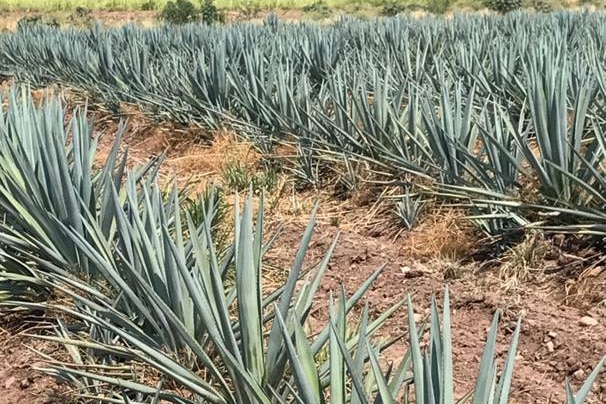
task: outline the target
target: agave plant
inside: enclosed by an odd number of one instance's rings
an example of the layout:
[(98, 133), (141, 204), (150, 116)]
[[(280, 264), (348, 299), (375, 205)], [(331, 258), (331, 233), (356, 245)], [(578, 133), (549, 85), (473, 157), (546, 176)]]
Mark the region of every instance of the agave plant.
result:
[[(145, 29), (133, 27), (81, 30), (53, 30), (42, 26), (28, 27), (0, 38), (1, 73), (38, 84), (58, 82), (81, 88), (112, 105), (132, 101), (155, 115), (198, 124), (213, 129), (225, 125), (250, 138), (264, 153), (271, 153), (276, 142), (287, 141), (298, 146), (293, 170), (307, 183), (318, 185), (331, 170), (320, 169), (345, 156), (367, 161), (373, 170), (397, 180), (405, 173), (433, 180), (438, 191), (443, 185), (481, 188), (485, 191), (514, 197), (521, 180), (538, 178), (543, 201), (522, 201), (526, 210), (551, 218), (542, 225), (547, 229), (603, 234), (604, 181), (603, 102), (604, 97), (603, 18), (602, 14), (570, 13), (543, 15), (515, 13), (504, 16), (458, 16), (448, 21), (430, 18), (419, 20), (403, 16), (377, 21), (364, 21), (348, 18), (326, 26), (312, 24), (255, 26), (243, 24), (221, 27), (194, 25)], [(471, 217), (495, 215), (498, 221), (473, 221), (494, 233), (520, 225), (518, 221), (501, 217), (514, 211), (495, 202), (490, 207), (474, 208)]]
[[(436, 299), (432, 300), (429, 337), (429, 350), (422, 352), (419, 341), (419, 333), (414, 321), (414, 314), (410, 297), (408, 297), (408, 321), (410, 340), (410, 347), (414, 379), (415, 403), (455, 403), (453, 371), (453, 359), (451, 329), (451, 316), (448, 289), (445, 290), (442, 324), (440, 323)], [(498, 379), (495, 357), (496, 343), (499, 316), (497, 311), (494, 317), (488, 336), (481, 362), (475, 388), (467, 397), (473, 396), (473, 404), (496, 403), (508, 403), (513, 370), (520, 331), (521, 320), (519, 320), (513, 335), (504, 366)]]
[(417, 223), (420, 214), (425, 203), (420, 195), (414, 195), (410, 193), (409, 187), (406, 187), (405, 192), (396, 202), (395, 213), (403, 222), (407, 229), (412, 229)]
[[(93, 170), (97, 140), (92, 136), (92, 127), (86, 117), (86, 111), (75, 111), (68, 125), (64, 125), (64, 112), (58, 99), (50, 97), (41, 108), (35, 107), (27, 89), (12, 88), (7, 95), (8, 110), (0, 115), (0, 206), (3, 214), (0, 237), (4, 246), (2, 250), (3, 267), (8, 267), (13, 279), (4, 278), (1, 283), (3, 289), (16, 281), (15, 277), (34, 277), (29, 264), (22, 263), (34, 250), (38, 258), (61, 264), (63, 269), (74, 268), (82, 275), (93, 276), (95, 270), (72, 242), (66, 229), (78, 233), (84, 240), (91, 240), (95, 235), (110, 241), (115, 230), (112, 219), (114, 206), (110, 204), (112, 189), (120, 189), (125, 170), (125, 158), (119, 158), (119, 142), (125, 127), (118, 128), (115, 145), (100, 171)], [(99, 223), (99, 235), (89, 233), (90, 222)], [(37, 292), (43, 295), (44, 291), (37, 287)], [(133, 171), (133, 177), (139, 177), (137, 173)], [(60, 268), (49, 266), (49, 270)]]
[(565, 384), (566, 394), (566, 404), (577, 404), (584, 403), (588, 397), (594, 383), (598, 378), (603, 369), (606, 364), (606, 355), (597, 365), (592, 372), (585, 381), (576, 395), (567, 379)]
[[(335, 335), (332, 323), (322, 328), (313, 340), (308, 340), (302, 326), (308, 317), (314, 295), (326, 270), (333, 245), (314, 273), (297, 289), (297, 282), (302, 274), (304, 257), (312, 234), (313, 220), (306, 230), (286, 284), (268, 296), (262, 287), (263, 226), (262, 205), (254, 225), (252, 199), (248, 198), (234, 225), (235, 232), (232, 252), (221, 261), (215, 255), (208, 222), (196, 230), (189, 219), (189, 241), (183, 245), (179, 231), (172, 237), (164, 220), (151, 227), (153, 237), (148, 240), (138, 229), (150, 228), (143, 223), (130, 225), (122, 213), (117, 218), (123, 242), (130, 239), (131, 245), (118, 245), (116, 254), (125, 263), (117, 264), (124, 283), (123, 298), (91, 291), (91, 285), (75, 280), (66, 281), (54, 273), (40, 277), (75, 300), (77, 309), (55, 304), (25, 304), (25, 307), (49, 307), (66, 312), (89, 325), (89, 335), (85, 338), (60, 328), (61, 336), (52, 340), (64, 343), (76, 358), (87, 357), (95, 362), (76, 363), (72, 365), (56, 364), (45, 370), (64, 379), (75, 381), (90, 394), (106, 394), (107, 399), (120, 394), (131, 399), (141, 396), (156, 397), (172, 402), (195, 402), (200, 399), (216, 403), (291, 401), (297, 396), (305, 394), (297, 361), (303, 358), (311, 361), (304, 368), (317, 367), (316, 397), (321, 399), (332, 386), (335, 352), (340, 352), (346, 358), (357, 353), (363, 365), (368, 359), (365, 353), (369, 348), (375, 356), (382, 348), (368, 345), (371, 337), (402, 304), (398, 304), (373, 321), (363, 320), (358, 334), (344, 334), (346, 316), (379, 274), (379, 269), (351, 298), (342, 293), (332, 319), (342, 332)], [(162, 389), (156, 390), (130, 379), (111, 377), (88, 370), (93, 363), (115, 363), (115, 357), (141, 361), (189, 391), (184, 396)], [(101, 384), (126, 387), (131, 393), (104, 392)], [(331, 357), (317, 364), (313, 358), (329, 345)], [(235, 286), (224, 282), (226, 272), (233, 264), (235, 273)], [(5, 306), (24, 306), (23, 302), (8, 301), (1, 303)], [(74, 233), (75, 242), (85, 251), (90, 250)], [(109, 263), (98, 272), (113, 276)], [(192, 370), (200, 365), (206, 370), (203, 376)], [(161, 255), (166, 257), (163, 265), (155, 264)], [(89, 351), (105, 353), (94, 358)], [(155, 206), (144, 199), (143, 205)], [(374, 384), (370, 384), (369, 391), (375, 391)], [(91, 256), (97, 254), (90, 245)], [(296, 349), (290, 338), (295, 337)], [(142, 217), (153, 212), (149, 210)]]
[[(95, 97), (115, 106), (124, 101), (137, 103), (149, 113), (214, 129), (224, 125), (251, 139), (263, 153), (271, 153), (276, 142), (294, 143), (297, 151), (288, 167), (304, 182), (319, 186), (333, 165), (350, 167), (349, 161), (362, 161), (389, 184), (398, 183), (404, 174), (424, 178), (425, 193), (455, 199), (469, 211), (468, 218), (492, 237), (527, 227), (606, 235), (604, 104), (605, 96), (604, 15), (583, 13), (544, 15), (513, 13), (506, 16), (458, 16), (448, 20), (401, 17), (377, 21), (341, 20), (326, 27), (312, 24), (157, 27), (149, 29), (133, 27), (54, 30), (32, 26), (0, 37), (0, 73), (39, 85), (58, 82), (89, 91)], [(41, 107), (14, 91), (8, 95), (8, 109), (0, 115), (0, 244), (0, 297), (3, 307), (42, 307), (53, 288), (70, 297), (77, 305), (56, 307), (82, 321), (81, 333), (59, 324), (57, 338), (66, 344), (75, 365), (55, 364), (48, 371), (78, 384), (86, 394), (115, 401), (232, 402), (393, 402), (405, 395), (404, 386), (413, 382), (417, 400), (449, 402), (452, 397), (448, 300), (440, 324), (434, 302), (429, 351), (422, 351), (411, 335), (411, 352), (396, 371), (382, 367), (378, 357), (383, 345), (369, 341), (383, 321), (369, 319), (364, 313), (355, 333), (346, 317), (376, 274), (352, 297), (342, 293), (331, 303), (330, 321), (317, 336), (309, 336), (304, 325), (329, 254), (304, 281), (303, 261), (311, 230), (307, 229), (287, 283), (269, 296), (262, 291), (263, 252), (270, 246), (264, 242), (262, 208), (254, 219), (251, 200), (237, 213), (230, 247), (217, 251), (213, 222), (220, 214), (216, 204), (202, 203), (200, 221), (184, 212), (180, 192), (174, 188), (165, 193), (156, 183), (157, 161), (137, 171), (127, 171), (118, 140), (100, 170), (95, 169), (96, 138), (83, 110), (75, 114), (66, 127), (60, 102), (52, 101)], [(509, 356), (501, 377), (496, 378), (490, 338), (473, 398), (475, 402), (505, 402), (513, 363)], [(152, 387), (123, 372), (122, 362), (144, 363), (164, 376)], [(408, 194), (400, 207), (409, 225), (418, 211), (419, 202)], [(595, 373), (575, 396), (567, 384), (568, 402), (584, 401)], [(539, 185), (537, 198), (525, 198), (524, 185), (536, 181)], [(359, 183), (356, 170), (348, 170), (348, 183)], [(177, 384), (188, 392), (174, 391)]]
[(531, 149), (531, 141), (522, 137), (518, 138), (519, 146), (539, 178), (546, 196), (560, 203), (581, 207), (590, 206), (595, 198), (600, 206), (604, 204), (601, 176), (596, 172), (595, 153), (600, 151), (595, 146), (589, 147), (585, 153), (583, 144), (588, 138), (588, 115), (597, 92), (596, 81), (586, 74), (580, 78), (573, 89), (573, 109), (572, 121), (569, 125), (568, 103), (570, 64), (562, 52), (548, 48), (543, 51), (551, 56), (551, 62), (543, 61), (537, 57), (528, 63), (527, 70), (529, 86), (529, 103), (537, 145), (541, 154), (537, 158)]
[[(234, 238), (228, 251), (220, 257), (216, 252), (212, 229), (215, 225), (216, 205), (202, 203), (202, 223), (195, 224), (190, 214), (181, 208), (181, 198), (175, 187), (167, 193), (155, 183), (155, 170), (142, 177), (139, 170), (125, 171), (123, 162), (117, 176), (108, 168), (83, 170), (82, 160), (69, 161), (71, 155), (92, 157), (94, 149), (76, 150), (63, 136), (22, 126), (31, 116), (13, 118), (15, 127), (23, 128), (19, 138), (11, 131), (6, 131), (1, 154), (11, 158), (17, 149), (8, 141), (30, 140), (32, 146), (45, 145), (56, 157), (39, 163), (41, 176), (52, 184), (65, 178), (64, 192), (80, 202), (82, 207), (59, 220), (58, 203), (41, 204), (52, 199), (54, 190), (21, 180), (33, 170), (24, 157), (4, 166), (5, 183), (13, 186), (2, 193), (7, 220), (0, 232), (3, 241), (2, 308), (53, 308), (72, 316), (85, 327), (75, 332), (60, 323), (57, 340), (66, 344), (74, 364), (55, 364), (46, 371), (78, 385), (83, 394), (113, 400), (149, 400), (160, 399), (177, 402), (257, 403), (292, 400), (298, 393), (293, 390), (288, 362), (290, 336), (299, 334), (309, 315), (312, 302), (334, 245), (314, 271), (304, 281), (304, 260), (313, 230), (313, 219), (305, 233), (286, 284), (270, 294), (262, 287), (263, 257), (266, 250), (262, 202), (254, 218), (252, 195), (247, 198), (241, 211), (236, 203)], [(135, 380), (132, 373), (111, 373), (125, 360), (143, 363), (188, 391), (182, 395), (160, 387), (151, 387)], [(385, 320), (400, 307), (400, 303), (376, 319), (366, 322), (360, 335), (349, 333), (338, 341), (350, 356), (358, 345), (363, 349)], [(73, 300), (74, 306), (25, 298), (32, 286), (61, 293)], [(351, 297), (340, 296), (341, 324), (379, 274), (380, 269)], [(314, 357), (335, 339), (328, 324), (315, 336), (308, 351)], [(106, 179), (107, 190), (91, 206), (81, 203), (93, 195), (91, 188), (95, 178)], [(330, 361), (319, 362), (321, 395), (327, 390), (331, 372)], [(37, 109), (26, 102), (30, 114), (46, 114), (48, 120), (62, 117), (60, 110), (47, 106)], [(36, 216), (31, 220), (22, 207), (27, 202)], [(117, 137), (112, 159), (116, 159), (119, 142)], [(106, 369), (95, 374), (91, 366)], [(87, 272), (81, 271), (79, 265), (86, 263)], [(17, 186), (31, 186), (29, 193)], [(362, 346), (356, 342), (361, 336), (365, 342)], [(73, 140), (84, 142), (76, 133)], [(235, 281), (226, 279), (232, 273)]]

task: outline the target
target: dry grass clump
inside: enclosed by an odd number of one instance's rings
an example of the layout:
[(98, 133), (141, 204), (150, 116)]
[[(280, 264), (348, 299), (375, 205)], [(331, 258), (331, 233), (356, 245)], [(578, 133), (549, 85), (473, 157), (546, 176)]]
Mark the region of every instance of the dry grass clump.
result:
[[(127, 130), (123, 140), (123, 149), (129, 151), (128, 167), (143, 165), (152, 158), (164, 155), (164, 160), (159, 177), (163, 185), (176, 179), (177, 185), (182, 189), (186, 184), (194, 195), (203, 191), (209, 184), (222, 182), (222, 174), (227, 166), (236, 162), (244, 170), (255, 172), (259, 170), (261, 157), (252, 144), (244, 141), (235, 134), (226, 130), (210, 133), (194, 126), (184, 127), (168, 123), (159, 125), (135, 107), (124, 104), (120, 106), (122, 116), (127, 122)], [(115, 119), (103, 120), (103, 125), (97, 125), (97, 130), (106, 135), (101, 138), (98, 160), (103, 161), (108, 155), (118, 123)]]
[(409, 232), (403, 242), (403, 247), (408, 256), (421, 260), (429, 260), (439, 258), (452, 262), (464, 261), (470, 257), (477, 246), (480, 239), (479, 235), (470, 222), (465, 219), (465, 213), (462, 209), (435, 205), (429, 208), (421, 219), (417, 227)]
[(223, 174), (229, 165), (237, 163), (241, 169), (250, 172), (256, 172), (259, 168), (261, 157), (255, 150), (252, 145), (237, 138), (235, 134), (224, 131), (216, 133), (210, 146), (195, 144), (190, 144), (184, 149), (181, 142), (181, 150), (167, 157), (167, 169), (180, 178), (186, 178), (190, 181), (201, 185), (200, 190), (204, 188), (209, 182), (221, 183)]
[(545, 262), (545, 257), (551, 250), (551, 246), (545, 239), (543, 234), (537, 232), (533, 232), (526, 235), (524, 240), (511, 248), (505, 253), (501, 259), (501, 265), (499, 269), (499, 277), (502, 282), (502, 288), (505, 292), (512, 293), (519, 290), (526, 283), (532, 281), (540, 280), (544, 274)]
[(575, 278), (570, 278), (565, 281), (565, 286), (566, 300), (567, 304), (584, 304), (592, 306), (606, 306), (606, 254), (602, 254), (596, 261), (589, 265)]
[(297, 149), (296, 144), (292, 141), (282, 141), (277, 144), (273, 149), (273, 153), (270, 157), (278, 159), (287, 159), (296, 158), (297, 154)]

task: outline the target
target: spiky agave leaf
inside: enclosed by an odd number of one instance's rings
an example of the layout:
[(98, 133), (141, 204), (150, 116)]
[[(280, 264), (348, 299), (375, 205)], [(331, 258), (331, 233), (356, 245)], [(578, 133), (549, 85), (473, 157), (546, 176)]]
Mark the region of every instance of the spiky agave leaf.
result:
[(604, 357), (596, 366), (592, 372), (585, 381), (576, 395), (575, 395), (571, 386), (567, 379), (565, 384), (566, 394), (566, 404), (580, 404), (584, 403), (588, 396), (591, 390), (592, 386), (599, 376), (600, 373), (606, 362), (606, 357)]
[[(252, 199), (245, 200), (242, 216), (236, 215), (235, 254), (224, 257), (236, 266), (236, 286), (231, 290), (223, 284), (223, 270), (227, 264), (218, 260), (212, 246), (211, 221), (205, 222), (202, 228), (195, 228), (189, 219), (189, 241), (185, 244), (179, 222), (180, 209), (171, 206), (179, 201), (174, 195), (163, 205), (159, 188), (147, 183), (135, 188), (131, 182), (125, 187), (127, 205), (120, 206), (115, 196), (118, 242), (112, 247), (98, 243), (90, 245), (75, 231), (67, 231), (73, 238), (75, 246), (96, 265), (97, 273), (120, 286), (122, 293), (117, 299), (110, 295), (106, 296), (85, 283), (47, 272), (47, 284), (59, 289), (77, 302), (77, 309), (61, 306), (53, 306), (91, 325), (87, 344), (99, 350), (119, 338), (134, 358), (156, 369), (209, 402), (270, 402), (273, 391), (284, 392), (288, 367), (283, 360), (288, 345), (283, 343), (266, 348), (263, 326), (268, 318), (276, 317), (260, 310), (265, 307), (261, 287), (249, 288), (261, 279), (263, 216), (257, 216), (257, 225), (253, 226)], [(312, 220), (306, 234), (281, 304), (289, 329), (298, 332), (298, 341), (308, 338), (294, 327), (305, 321), (321, 276), (327, 267), (328, 256), (324, 259), (316, 273), (295, 294), (294, 283), (299, 276), (313, 226)], [(151, 391), (143, 386), (70, 367), (53, 367), (52, 374), (86, 379), (127, 387), (144, 395)], [(311, 359), (327, 343), (331, 332), (328, 326), (305, 351)], [(370, 286), (368, 282), (351, 299), (341, 298), (340, 311), (344, 316)], [(374, 333), (393, 311), (393, 309), (372, 323), (364, 333), (365, 339)], [(206, 367), (208, 381), (189, 370), (194, 362)], [(184, 397), (162, 393), (164, 399), (178, 403)], [(247, 310), (253, 306), (251, 299), (259, 302), (259, 312), (253, 316)], [(334, 365), (318, 367), (322, 376), (331, 374)], [(74, 337), (62, 335), (61, 340), (69, 346), (76, 345)], [(233, 304), (242, 308), (235, 320), (230, 313)], [(357, 337), (342, 340), (342, 345), (352, 347)], [(37, 273), (43, 273), (47, 262), (39, 259)], [(16, 307), (19, 302), (9, 301), (3, 305)], [(214, 358), (219, 358), (224, 367), (216, 367)], [(259, 344), (255, 350), (250, 338), (256, 338)], [(106, 250), (104, 256), (96, 252), (97, 247)], [(316, 391), (324, 391), (325, 385), (318, 384)], [(308, 374), (316, 363), (308, 362)], [(175, 232), (168, 231), (169, 223), (176, 228)], [(275, 333), (268, 336), (275, 342)], [(267, 384), (270, 374), (273, 385)]]
[[(451, 323), (450, 300), (447, 287), (444, 295), (443, 320), (440, 324), (436, 299), (432, 300), (429, 336), (430, 347), (425, 353), (421, 348), (419, 341), (421, 336), (415, 323), (414, 314), (410, 297), (408, 297), (408, 308), (409, 338), (411, 350), (415, 397), (417, 403), (437, 403), (450, 404), (455, 402), (454, 395), (454, 380), (452, 359)], [(473, 395), (473, 403), (495, 403), (503, 404), (507, 403), (510, 391), (510, 386), (520, 330), (521, 319), (518, 323), (513, 335), (505, 365), (498, 382), (496, 376), (497, 372), (495, 359), (496, 353), (496, 343), (498, 320), (498, 313), (495, 313), (494, 319), (488, 335), (488, 340), (485, 346)]]

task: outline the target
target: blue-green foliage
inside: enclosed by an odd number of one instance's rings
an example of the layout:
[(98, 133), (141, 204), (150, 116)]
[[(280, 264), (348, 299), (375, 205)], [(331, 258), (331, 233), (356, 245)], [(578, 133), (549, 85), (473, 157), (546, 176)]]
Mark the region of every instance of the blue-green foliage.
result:
[[(410, 174), (434, 181), (431, 192), (471, 204), (475, 221), (488, 233), (497, 234), (532, 223), (542, 211), (550, 219), (541, 226), (567, 226), (565, 230), (606, 234), (606, 184), (601, 163), (606, 156), (604, 129), (606, 16), (587, 12), (541, 15), (511, 12), (505, 16), (456, 15), (451, 19), (399, 17), (366, 22), (346, 17), (331, 25), (270, 23), (217, 26), (194, 24), (146, 29), (134, 27), (55, 30), (36, 26), (0, 36), (0, 64), (5, 73), (39, 85), (60, 82), (88, 90), (111, 105), (124, 101), (141, 104), (149, 113), (187, 123), (193, 121), (210, 128), (231, 127), (267, 152), (279, 141), (294, 141), (299, 152), (294, 169), (308, 184), (319, 185), (324, 167), (341, 158), (367, 160), (372, 169), (399, 180)], [(539, 198), (525, 198), (524, 184), (538, 183)]]

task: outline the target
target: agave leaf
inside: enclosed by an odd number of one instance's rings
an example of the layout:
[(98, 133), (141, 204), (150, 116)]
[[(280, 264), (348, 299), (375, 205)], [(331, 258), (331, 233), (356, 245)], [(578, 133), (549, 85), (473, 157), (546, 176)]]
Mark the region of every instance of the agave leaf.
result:
[[(111, 377), (107, 377), (96, 373), (64, 368), (51, 367), (49, 368), (42, 368), (41, 371), (53, 375), (58, 375), (64, 372), (73, 375), (98, 381), (112, 385), (122, 386), (123, 389), (140, 392), (147, 395), (160, 397), (164, 400), (168, 400), (175, 403), (192, 404), (195, 402), (188, 400), (168, 391), (160, 391), (156, 388), (139, 383), (133, 382), (128, 380)], [(226, 401), (221, 401), (218, 397), (208, 396), (209, 400), (214, 403), (223, 403)]]
[(495, 312), (492, 323), (485, 346), (481, 360), (473, 396), (473, 404), (483, 404), (488, 402), (492, 402), (491, 395), (494, 394), (494, 382), (493, 377), (496, 377), (496, 371), (494, 361), (494, 355), (496, 347), (497, 330), (498, 324), (499, 313)]
[(330, 373), (330, 395), (331, 403), (338, 404), (345, 404), (345, 389), (346, 385), (345, 372), (345, 363), (338, 344), (337, 339), (344, 341), (346, 337), (345, 298), (344, 290), (341, 288), (336, 308), (331, 296), (329, 303), (330, 320), (332, 324), (330, 336), (329, 351)]
[(254, 240), (252, 212), (252, 200), (250, 195), (244, 206), (241, 225), (239, 229), (236, 260), (236, 284), (238, 296), (238, 310), (242, 333), (242, 346), (244, 363), (246, 368), (259, 383), (263, 380), (264, 376), (262, 331), (261, 292), (261, 283), (260, 269), (254, 257)]
[(584, 403), (588, 396), (594, 383), (599, 376), (602, 369), (606, 363), (606, 357), (603, 357), (597, 365), (592, 372), (585, 381), (578, 392), (574, 397), (572, 391), (567, 380), (566, 384), (567, 402), (569, 404), (579, 404)]
[(442, 387), (445, 382), (443, 378), (443, 364), (444, 360), (443, 355), (443, 333), (440, 324), (436, 298), (432, 295), (431, 314), (430, 324), (431, 322), (430, 335), (431, 349), (427, 361), (431, 367), (425, 370), (431, 379), (432, 390), (428, 394), (438, 402), (441, 402), (442, 398)]
[[(348, 350), (343, 340), (337, 337), (335, 339), (341, 351), (341, 354), (344, 360), (352, 382), (352, 389), (355, 389), (357, 394), (361, 399), (362, 404), (368, 404), (369, 402), (366, 394), (365, 389), (363, 384), (362, 375), (358, 373), (353, 373), (353, 371), (356, 367), (355, 363)], [(330, 324), (331, 332), (335, 332), (333, 324)]]
[(380, 366), (377, 356), (376, 352), (372, 346), (367, 346), (368, 351), (371, 365), (374, 376), (377, 383), (378, 393), (375, 402), (376, 404), (378, 402), (388, 404), (395, 403), (395, 401), (391, 394), (387, 381)]
[[(353, 360), (353, 368), (349, 369), (352, 374), (361, 375), (364, 371), (364, 366), (368, 353), (367, 335), (368, 321), (368, 304), (365, 304), (359, 329), (357, 343), (357, 348)], [(367, 401), (365, 395), (361, 395), (358, 389), (353, 388), (351, 392), (351, 404), (360, 404)]]
[(509, 393), (512, 379), (515, 360), (517, 353), (517, 348), (521, 327), (521, 319), (518, 320), (512, 339), (512, 341), (509, 347), (508, 354), (496, 391), (497, 397), (497, 403), (502, 404), (506, 404), (509, 399)]
[[(289, 309), (293, 298), (297, 281), (300, 277), (304, 262), (313, 232), (317, 210), (317, 204), (313, 211), (309, 222), (301, 240), (290, 272), (284, 288), (281, 292), (278, 308), (279, 313), (289, 313)], [(284, 364), (279, 364), (278, 360), (280, 355), (283, 355), (282, 351), (283, 349), (281, 334), (278, 322), (273, 322), (271, 330), (268, 339), (268, 347), (266, 361), (266, 371), (269, 385), (275, 386), (280, 378), (284, 369)], [(330, 258), (330, 253), (334, 248), (334, 242), (333, 246), (326, 255)]]
[[(347, 300), (345, 308), (346, 314), (350, 312), (350, 311), (359, 300), (363, 297), (365, 293), (380, 274), (384, 270), (385, 266), (379, 268), (369, 277), (366, 280), (351, 297)], [(312, 346), (313, 353), (317, 353), (327, 341), (329, 336), (329, 330), (326, 326), (319, 334)], [(369, 327), (373, 331), (383, 323), (387, 316), (384, 315), (373, 322)], [(333, 252), (334, 242), (329, 251)], [(390, 310), (390, 315), (394, 310)]]
[(444, 293), (444, 300), (442, 334), (442, 370), (441, 401), (442, 404), (449, 404), (454, 402), (454, 382), (452, 359), (453, 355), (452, 350), (450, 302), (448, 287), (446, 287)]
[(415, 397), (419, 400), (425, 400), (427, 396), (425, 381), (425, 365), (419, 342), (419, 336), (417, 327), (414, 318), (414, 314), (411, 297), (408, 294), (407, 299), (408, 320), (410, 349), (412, 360), (413, 375), (415, 390)]
[(318, 376), (315, 370), (315, 365), (313, 355), (302, 330), (300, 324), (294, 323), (295, 331), (295, 338), (298, 348), (293, 343), (287, 327), (279, 311), (276, 311), (276, 318), (280, 325), (288, 351), (293, 368), (295, 382), (304, 402), (323, 402), (323, 397), (320, 391)]

